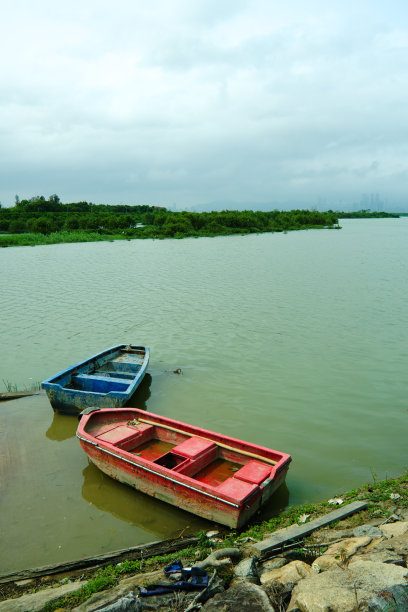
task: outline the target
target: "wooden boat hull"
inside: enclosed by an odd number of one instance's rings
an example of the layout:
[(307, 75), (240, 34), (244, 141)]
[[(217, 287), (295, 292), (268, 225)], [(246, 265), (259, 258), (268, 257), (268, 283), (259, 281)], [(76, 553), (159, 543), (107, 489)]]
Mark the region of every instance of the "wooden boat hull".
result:
[(79, 414), (88, 407), (94, 406), (108, 408), (115, 408), (123, 406), (131, 397), (143, 379), (149, 362), (150, 352), (146, 347), (131, 345), (118, 345), (108, 349), (74, 365), (46, 380), (41, 385), (46, 391), (54, 411), (64, 414)]
[(144, 493), (209, 520), (235, 528), (242, 527), (270, 498), (285, 480), (291, 457), (283, 453), (248, 443), (140, 410), (123, 408), (116, 410), (95, 410), (82, 417), (77, 433), (81, 446), (92, 462), (107, 475)]

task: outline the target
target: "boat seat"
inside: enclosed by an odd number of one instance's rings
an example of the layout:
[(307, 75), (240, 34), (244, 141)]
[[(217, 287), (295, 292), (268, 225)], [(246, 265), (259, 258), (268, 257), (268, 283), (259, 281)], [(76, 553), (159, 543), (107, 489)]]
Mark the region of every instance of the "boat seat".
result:
[(111, 391), (125, 392), (130, 383), (126, 380), (118, 378), (115, 378), (96, 375), (79, 374), (72, 376), (72, 382), (75, 387), (85, 391), (104, 393), (108, 393)]
[(271, 467), (254, 460), (250, 460), (246, 465), (241, 468), (234, 474), (234, 478), (239, 479), (248, 483), (253, 484), (259, 484), (265, 480), (270, 476), (271, 472)]
[(144, 355), (143, 357), (139, 355), (135, 354), (123, 353), (122, 354), (115, 358), (110, 360), (110, 363), (114, 363), (119, 364), (119, 363), (126, 364), (140, 365), (142, 364), (144, 360)]
[(141, 363), (117, 361), (110, 361), (109, 363), (99, 366), (98, 370), (103, 373), (104, 371), (125, 373), (129, 373), (135, 375), (139, 371), (141, 367)]
[(129, 378), (133, 379), (135, 377), (135, 373), (128, 372), (124, 371), (108, 370), (98, 370), (93, 373), (93, 376), (97, 376), (111, 379), (117, 377), (115, 378), (122, 379)]
[(138, 446), (152, 437), (154, 428), (152, 425), (140, 424), (137, 427), (120, 424), (117, 426), (96, 437), (100, 440), (114, 445), (126, 450), (126, 447), (133, 447)]
[(103, 380), (111, 382), (113, 381), (115, 382), (119, 382), (123, 383), (123, 380), (119, 377), (115, 379), (110, 376), (104, 376), (105, 372), (100, 374), (95, 372), (96, 373), (90, 374), (79, 374), (75, 376), (75, 378), (85, 380)]
[(213, 441), (202, 438), (195, 436), (193, 436), (174, 447), (173, 451), (186, 457), (190, 459), (197, 459), (209, 451), (216, 449), (216, 445)]
[(260, 489), (257, 485), (248, 483), (238, 479), (234, 477), (230, 477), (216, 487), (217, 492), (237, 502), (243, 502), (247, 498), (257, 491), (260, 491)]
[(214, 442), (199, 437), (193, 436), (171, 449), (176, 453), (190, 460), (189, 461), (176, 468), (176, 471), (187, 476), (193, 476), (215, 460), (218, 453), (218, 447)]

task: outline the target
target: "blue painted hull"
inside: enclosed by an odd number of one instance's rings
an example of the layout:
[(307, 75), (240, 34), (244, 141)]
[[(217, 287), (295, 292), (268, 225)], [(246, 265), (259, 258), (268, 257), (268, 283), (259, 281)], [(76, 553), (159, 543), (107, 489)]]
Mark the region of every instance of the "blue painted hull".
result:
[(131, 345), (117, 345), (74, 365), (44, 381), (41, 385), (46, 391), (54, 411), (64, 414), (78, 414), (84, 409), (89, 407), (112, 408), (122, 407), (130, 399), (142, 380), (147, 369), (151, 351), (146, 347)]

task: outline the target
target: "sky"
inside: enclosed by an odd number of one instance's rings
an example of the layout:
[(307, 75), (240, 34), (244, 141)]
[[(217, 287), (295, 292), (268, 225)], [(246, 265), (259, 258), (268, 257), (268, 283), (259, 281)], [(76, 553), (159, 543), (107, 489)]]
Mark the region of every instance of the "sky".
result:
[(45, 0), (2, 0), (0, 28), (0, 199), (3, 206), (13, 206), (17, 194), (21, 199), (57, 193), (63, 202), (88, 201), (93, 203), (158, 205), (180, 210), (237, 208), (270, 209), (300, 208), (408, 210), (408, 3), (404, 0), (308, 0), (144, 0), (70, 0), (69, 4)]

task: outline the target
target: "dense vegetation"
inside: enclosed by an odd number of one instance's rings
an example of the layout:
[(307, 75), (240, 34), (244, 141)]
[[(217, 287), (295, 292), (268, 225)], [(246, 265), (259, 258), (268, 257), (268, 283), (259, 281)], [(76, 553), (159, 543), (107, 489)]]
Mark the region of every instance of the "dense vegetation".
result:
[(361, 210), (353, 212), (338, 212), (337, 214), (339, 218), (395, 218), (399, 218), (400, 214), (381, 211), (373, 211), (366, 209)]
[(21, 200), (16, 196), (15, 206), (10, 208), (0, 208), (0, 246), (102, 240), (122, 238), (175, 238), (268, 232), (276, 232), (321, 227), (334, 227), (338, 222), (337, 213), (302, 210), (282, 211), (230, 211), (194, 213), (190, 212), (174, 212), (162, 207), (143, 205), (107, 205), (82, 202), (63, 204), (55, 193), (46, 200), (43, 196), (37, 196), (27, 200)]

